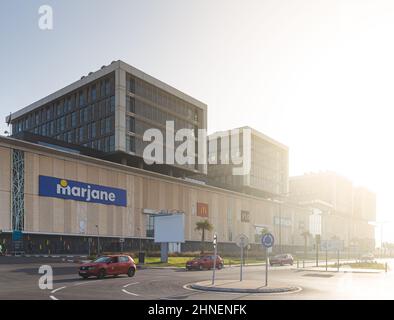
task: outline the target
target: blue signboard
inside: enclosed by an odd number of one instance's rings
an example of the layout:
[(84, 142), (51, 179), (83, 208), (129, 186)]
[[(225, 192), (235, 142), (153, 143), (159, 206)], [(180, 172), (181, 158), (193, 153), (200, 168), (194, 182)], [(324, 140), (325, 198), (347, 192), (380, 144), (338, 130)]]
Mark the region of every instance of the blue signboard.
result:
[(12, 241), (21, 241), (23, 236), (22, 232), (17, 230), (14, 230), (12, 234)]
[(45, 176), (39, 176), (39, 196), (48, 197), (70, 200), (107, 205), (112, 205), (126, 207), (127, 205), (127, 191), (125, 190), (102, 186), (84, 183), (63, 179)]
[(266, 248), (271, 248), (274, 244), (274, 236), (272, 234), (268, 233), (262, 236), (262, 245)]

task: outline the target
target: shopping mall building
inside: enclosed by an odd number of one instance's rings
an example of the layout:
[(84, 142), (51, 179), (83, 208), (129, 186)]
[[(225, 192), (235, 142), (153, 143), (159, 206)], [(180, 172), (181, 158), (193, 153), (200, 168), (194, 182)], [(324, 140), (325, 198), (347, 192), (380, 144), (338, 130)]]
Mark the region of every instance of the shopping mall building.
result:
[[(185, 243), (172, 245), (171, 250), (195, 251), (200, 248), (201, 233), (195, 230), (197, 221), (208, 219), (215, 228), (205, 238), (211, 241), (213, 232), (217, 232), (220, 251), (236, 250), (235, 239), (241, 233), (248, 236), (252, 249), (258, 250), (262, 228), (268, 228), (276, 237), (275, 252), (283, 252), (303, 250), (306, 232), (310, 229), (311, 215), (316, 213), (312, 204), (304, 204), (289, 198), (288, 147), (252, 129), (250, 146), (251, 167), (248, 173), (238, 178), (230, 174), (233, 165), (208, 160), (216, 157), (209, 147), (205, 161), (200, 162), (199, 145), (195, 147), (194, 162), (180, 164), (172, 163), (148, 164), (144, 160), (144, 150), (149, 143), (142, 138), (147, 129), (157, 128), (166, 139), (163, 146), (174, 152), (183, 142), (168, 139), (167, 122), (172, 121), (174, 130), (187, 129), (197, 138), (200, 130), (207, 129), (207, 105), (121, 61), (116, 61), (64, 88), (10, 115), (6, 120), (12, 127), (12, 137), (0, 137), (0, 241), (10, 253), (18, 243), (18, 250), (28, 253), (55, 254), (85, 254), (96, 251), (98, 240), (103, 251), (136, 250), (159, 250), (154, 241), (154, 217), (159, 214), (183, 213), (185, 221)], [(215, 149), (217, 158), (226, 159), (232, 154), (231, 145), (223, 149), (226, 133), (220, 132), (217, 141), (223, 147)], [(11, 239), (19, 231), (23, 233), (20, 242)], [(239, 128), (241, 135), (249, 128)], [(337, 234), (339, 238), (345, 240), (345, 235)], [(164, 160), (172, 156), (167, 152)], [(312, 238), (307, 245), (312, 246)]]

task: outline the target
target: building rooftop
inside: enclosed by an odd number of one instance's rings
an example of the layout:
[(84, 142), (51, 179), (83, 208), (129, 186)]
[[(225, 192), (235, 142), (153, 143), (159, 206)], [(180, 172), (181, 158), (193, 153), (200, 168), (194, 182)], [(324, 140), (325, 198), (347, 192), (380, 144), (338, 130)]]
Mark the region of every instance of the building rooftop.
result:
[(113, 61), (110, 65), (104, 66), (98, 71), (89, 73), (88, 75), (81, 77), (81, 79), (49, 95), (17, 111), (6, 118), (6, 122), (8, 123), (12, 120), (16, 119), (34, 110), (43, 106), (48, 103), (72, 92), (85, 85), (119, 69), (123, 70), (155, 86), (176, 96), (181, 99), (194, 105), (206, 111), (208, 106), (204, 103), (190, 96), (167, 84), (126, 63), (120, 60), (117, 61)]

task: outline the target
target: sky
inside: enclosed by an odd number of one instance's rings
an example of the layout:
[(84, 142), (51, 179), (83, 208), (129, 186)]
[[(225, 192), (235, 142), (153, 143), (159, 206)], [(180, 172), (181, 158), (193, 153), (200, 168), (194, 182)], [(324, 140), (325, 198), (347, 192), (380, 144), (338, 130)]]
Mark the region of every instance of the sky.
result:
[[(392, 194), (394, 154), (392, 146), (394, 103), (394, 1), (388, 0), (183, 0), (146, 0), (142, 1), (120, 0), (60, 0), (56, 1), (42, 0), (3, 0), (0, 5), (0, 133), (8, 129), (3, 120), (7, 115), (69, 84), (111, 62), (120, 59), (208, 104), (208, 128), (209, 132), (249, 125), (290, 147), (290, 175), (327, 170), (334, 171), (377, 193), (378, 221), (393, 221), (394, 205)], [(50, 31), (40, 30), (38, 9), (42, 5), (51, 5), (54, 12), (54, 28)], [(394, 241), (394, 223), (387, 222), (382, 236), (385, 241)]]

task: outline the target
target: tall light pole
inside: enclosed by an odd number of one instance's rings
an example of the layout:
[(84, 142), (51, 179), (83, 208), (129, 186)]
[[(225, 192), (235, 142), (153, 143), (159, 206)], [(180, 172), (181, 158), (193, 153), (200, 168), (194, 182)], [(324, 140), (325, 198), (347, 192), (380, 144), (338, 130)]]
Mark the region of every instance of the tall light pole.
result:
[(97, 233), (97, 254), (99, 257), (100, 253), (100, 242), (99, 231), (99, 227), (100, 226), (96, 225)]

